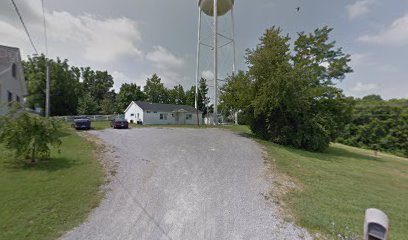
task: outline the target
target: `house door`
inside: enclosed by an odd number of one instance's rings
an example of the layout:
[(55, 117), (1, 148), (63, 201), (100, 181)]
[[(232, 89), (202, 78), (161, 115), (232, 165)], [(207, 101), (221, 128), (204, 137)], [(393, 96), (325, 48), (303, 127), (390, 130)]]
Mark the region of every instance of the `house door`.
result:
[(178, 126), (179, 122), (179, 113), (175, 113), (175, 124), (177, 124)]

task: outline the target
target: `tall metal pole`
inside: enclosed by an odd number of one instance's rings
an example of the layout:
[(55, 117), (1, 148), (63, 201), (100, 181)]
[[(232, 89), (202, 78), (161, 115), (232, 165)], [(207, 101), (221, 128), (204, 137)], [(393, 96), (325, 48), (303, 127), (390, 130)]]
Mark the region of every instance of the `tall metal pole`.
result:
[(200, 75), (200, 58), (201, 40), (201, 21), (202, 13), (200, 5), (199, 7), (198, 26), (198, 36), (197, 49), (196, 76), (195, 98), (195, 106), (197, 113), (197, 125), (199, 125), (198, 110), (199, 112), (198, 105), (198, 86)]
[[(236, 51), (235, 34), (235, 27), (234, 10), (234, 5), (231, 9), (232, 28), (232, 39), (233, 57), (232, 75), (234, 77), (236, 73)], [(235, 112), (234, 115), (235, 120), (235, 124), (238, 124), (238, 112)]]
[(47, 60), (46, 71), (46, 98), (45, 109), (45, 117), (49, 117), (50, 113), (50, 67), (48, 62)]
[(213, 115), (214, 120), (214, 124), (218, 125), (218, 0), (214, 0), (214, 8), (213, 6), (214, 13), (213, 11), (214, 19), (214, 68), (214, 117)]
[(232, 28), (232, 38), (233, 54), (233, 58), (232, 75), (234, 76), (236, 72), (236, 51), (235, 34), (235, 29), (234, 12), (234, 6), (232, 6), (231, 10)]
[(46, 27), (45, 10), (44, 4), (44, 0), (41, 1), (42, 5), (43, 22), (44, 32), (45, 48), (46, 52), (45, 56), (47, 64), (46, 67), (46, 95), (45, 112), (45, 116), (48, 117), (49, 117), (50, 113), (50, 65), (47, 58), (48, 58), (48, 43)]

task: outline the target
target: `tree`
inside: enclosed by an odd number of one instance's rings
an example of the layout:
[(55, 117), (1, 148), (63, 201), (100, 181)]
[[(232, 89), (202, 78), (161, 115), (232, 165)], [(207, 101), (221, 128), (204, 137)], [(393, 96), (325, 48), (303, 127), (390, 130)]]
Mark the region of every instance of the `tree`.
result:
[(234, 114), (236, 113), (240, 113), (238, 118), (240, 122), (245, 124), (249, 122), (247, 114), (248, 114), (248, 108), (251, 103), (253, 95), (251, 91), (252, 87), (251, 82), (247, 74), (243, 71), (239, 71), (236, 75), (228, 77), (226, 84), (221, 88), (220, 103), (220, 109), (222, 109), (226, 112)]
[(389, 152), (403, 156), (408, 156), (408, 100), (404, 99), (380, 100), (376, 95), (354, 100), (352, 115), (352, 121), (348, 124), (337, 139), (338, 142), (353, 146)]
[(67, 58), (62, 62), (58, 57), (56, 62), (52, 61), (50, 72), (50, 112), (52, 116), (76, 115), (77, 111), (79, 94), (82, 94), (80, 84), (80, 80), (75, 74), (69, 64)]
[(350, 56), (343, 53), (341, 49), (334, 49), (335, 42), (328, 42), (328, 35), (333, 30), (326, 27), (315, 30), (312, 34), (299, 33), (294, 45), (294, 56), (291, 55), (289, 36), (283, 36), (280, 28), (272, 27), (265, 32), (256, 48), (248, 51), (246, 59), (249, 66), (249, 77), (251, 81), (251, 101), (248, 105), (251, 129), (256, 135), (279, 144), (288, 145), (313, 151), (321, 151), (325, 149), (347, 122), (350, 117), (351, 107), (340, 89), (336, 88), (334, 81), (343, 79), (347, 73), (352, 71), (348, 64)]
[(78, 104), (78, 97), (82, 94), (81, 87), (81, 83), (79, 82), (80, 76), (79, 76), (76, 68), (70, 67), (67, 60), (61, 61), (58, 57), (56, 61), (48, 59), (43, 55), (30, 58), (27, 61), (23, 62), (28, 91), (27, 104), (29, 108), (39, 107), (45, 110), (46, 65), (50, 64), (50, 105), (51, 115), (75, 115)]
[(208, 96), (208, 88), (207, 81), (205, 78), (201, 78), (199, 82), (198, 92), (197, 101), (198, 108), (202, 113), (203, 111), (203, 115), (207, 114), (207, 107), (210, 101), (210, 100)]
[(161, 79), (157, 74), (153, 74), (151, 78), (146, 79), (146, 84), (144, 88), (144, 91), (147, 97), (147, 101), (154, 103), (168, 103), (168, 94), (166, 89), (161, 81)]
[(77, 110), (79, 115), (93, 115), (97, 114), (99, 110), (98, 107), (99, 107), (97, 103), (90, 93), (88, 93), (83, 96), (83, 97), (79, 99), (79, 103), (78, 110)]
[(195, 94), (196, 90), (195, 88), (197, 87), (193, 86), (189, 89), (191, 90), (187, 90), (185, 94), (186, 98), (186, 105), (190, 106), (195, 107)]
[(368, 95), (363, 97), (362, 100), (369, 101), (383, 101), (382, 97), (380, 95), (376, 95), (372, 94), (373, 95)]
[(170, 105), (171, 104), (185, 105), (186, 103), (186, 94), (185, 94), (183, 86), (179, 84), (172, 89), (168, 90), (168, 96)]
[(100, 113), (102, 114), (109, 115), (115, 113), (116, 101), (117, 94), (116, 94), (114, 90), (108, 91), (105, 95), (104, 99), (101, 101), (100, 106)]
[(4, 143), (6, 148), (13, 150), (17, 159), (23, 157), (26, 159), (30, 159), (32, 163), (50, 156), (50, 146), (59, 147), (61, 143), (60, 136), (61, 138), (60, 125), (56, 120), (49, 118), (45, 118), (32, 114), (26, 112), (21, 109), (17, 110), (13, 110), (7, 115), (0, 118), (0, 143)]
[(101, 103), (105, 96), (110, 90), (113, 86), (114, 83), (113, 78), (107, 71), (96, 71), (92, 70), (90, 67), (81, 68), (81, 69), (83, 81), (83, 86), (85, 93), (90, 93), (93, 98), (94, 98), (98, 105)]
[(146, 95), (141, 91), (141, 87), (133, 83), (129, 84), (126, 83), (121, 86), (120, 91), (117, 97), (116, 108), (118, 112), (123, 112), (132, 101), (143, 101), (146, 99)]

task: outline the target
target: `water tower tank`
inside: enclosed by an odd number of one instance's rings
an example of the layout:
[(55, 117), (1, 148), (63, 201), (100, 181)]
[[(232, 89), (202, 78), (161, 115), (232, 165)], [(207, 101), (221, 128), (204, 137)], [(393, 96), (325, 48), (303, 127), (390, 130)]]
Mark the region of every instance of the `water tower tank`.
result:
[[(230, 11), (234, 4), (234, 0), (218, 0), (218, 16), (221, 16), (225, 14), (229, 11)], [(199, 5), (202, 10), (206, 15), (213, 16), (214, 14), (214, 0), (200, 0), (199, 3)]]

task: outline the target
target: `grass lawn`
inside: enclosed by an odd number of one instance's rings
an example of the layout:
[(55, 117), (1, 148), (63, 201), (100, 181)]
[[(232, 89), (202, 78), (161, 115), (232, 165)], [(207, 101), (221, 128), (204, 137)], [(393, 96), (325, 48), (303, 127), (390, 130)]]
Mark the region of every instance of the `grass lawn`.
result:
[(104, 173), (102, 168), (95, 158), (93, 145), (80, 137), (71, 130), (66, 130), (60, 154), (53, 152), (51, 161), (31, 166), (20, 164), (16, 164), (10, 152), (7, 152), (0, 144), (0, 239), (55, 239), (68, 230), (78, 225), (85, 220), (91, 210), (98, 205), (103, 195), (99, 188), (104, 180)]
[[(287, 194), (282, 199), (295, 217), (298, 224), (313, 231), (326, 233), (334, 238), (333, 234), (352, 235), (362, 236), (365, 209), (374, 207), (383, 210), (389, 217), (391, 223), (390, 240), (408, 239), (408, 159), (380, 153), (379, 157), (375, 157), (372, 151), (360, 149), (333, 143), (325, 153), (313, 153), (281, 146), (265, 141), (257, 140), (265, 146), (271, 162), (277, 167), (279, 171), (291, 177), (299, 185), (298, 189)], [(249, 137), (253, 137), (246, 126), (234, 126), (233, 130), (244, 134)], [(347, 233), (349, 228), (352, 233)]]
[(95, 130), (101, 130), (109, 128), (111, 128), (110, 123), (112, 122), (108, 121), (92, 121), (91, 124), (92, 129)]

